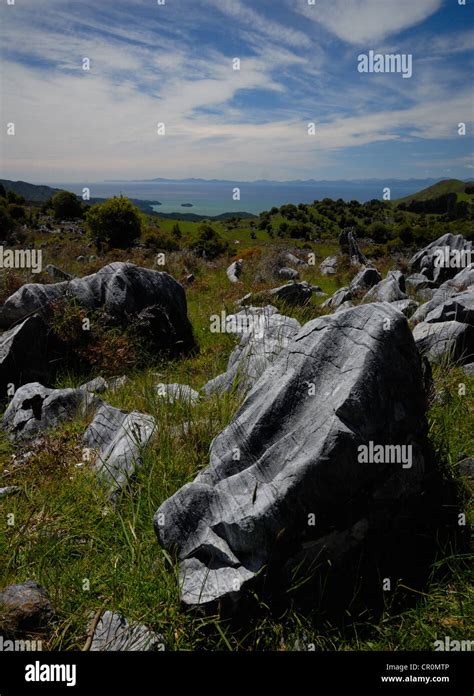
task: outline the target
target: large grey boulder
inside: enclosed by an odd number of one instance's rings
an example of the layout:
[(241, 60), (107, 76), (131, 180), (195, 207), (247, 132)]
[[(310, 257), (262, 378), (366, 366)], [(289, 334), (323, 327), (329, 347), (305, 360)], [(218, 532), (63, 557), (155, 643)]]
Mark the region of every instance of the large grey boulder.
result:
[(411, 269), (422, 273), (428, 278), (435, 281), (440, 282), (453, 277), (464, 267), (471, 263), (472, 246), (472, 242), (468, 241), (461, 235), (455, 235), (447, 233), (431, 243), (421, 250), (416, 253), (410, 260), (409, 264)]
[(27, 439), (32, 438), (39, 434), (56, 428), (64, 422), (73, 418), (79, 414), (84, 415), (89, 409), (93, 409), (97, 403), (93, 394), (79, 388), (53, 389), (47, 388), (37, 382), (24, 385), (15, 391), (2, 419), (2, 427), (6, 429), (12, 439)]
[(164, 650), (164, 641), (163, 637), (154, 633), (147, 627), (137, 622), (130, 623), (119, 613), (109, 611), (105, 611), (98, 622), (93, 635), (90, 651), (150, 651), (158, 649)]
[(2, 619), (2, 627), (13, 634), (34, 631), (42, 631), (46, 629), (52, 620), (54, 615), (53, 609), (45, 589), (34, 581), (30, 580), (23, 583), (6, 586), (0, 593), (0, 615)]
[(433, 311), (436, 307), (445, 303), (448, 299), (469, 288), (474, 285), (474, 263), (457, 273), (453, 278), (446, 281), (436, 290), (431, 298), (424, 304), (420, 306), (413, 316), (413, 321), (417, 323), (425, 320), (429, 313)]
[(430, 323), (453, 321), (469, 324), (474, 326), (474, 286), (471, 286), (469, 289), (462, 293), (454, 295), (443, 303), (437, 306), (426, 315), (425, 322)]
[(96, 411), (94, 418), (84, 434), (83, 441), (87, 447), (98, 451), (93, 468), (98, 477), (108, 488), (111, 499), (114, 500), (133, 476), (142, 464), (142, 452), (155, 432), (156, 424), (154, 417), (137, 412), (128, 413), (104, 403)]
[[(177, 551), (180, 563), (181, 598), (186, 605), (208, 605), (224, 599), (239, 601), (242, 591), (271, 563), (278, 569), (288, 558), (302, 550), (307, 541), (326, 537), (329, 529), (341, 529), (341, 519), (362, 520), (357, 532), (362, 542), (366, 526), (375, 525), (380, 508), (401, 505), (406, 497), (417, 492), (429, 457), (422, 363), (405, 317), (388, 304), (371, 304), (310, 321), (259, 379), (228, 427), (211, 444), (209, 467), (162, 504), (153, 520), (160, 545)], [(388, 455), (369, 464), (360, 454), (372, 443), (385, 446), (411, 447), (411, 465), (408, 469)], [(317, 521), (309, 525), (310, 515)]]
[(226, 372), (211, 380), (201, 389), (206, 395), (228, 391), (234, 388), (244, 392), (251, 388), (262, 373), (288, 344), (301, 328), (297, 320), (278, 313), (277, 309), (271, 306), (262, 308), (249, 307), (235, 315), (231, 315), (228, 319), (235, 318), (234, 325), (236, 335), (240, 337), (240, 342), (231, 354), (228, 363)]
[(379, 282), (366, 293), (363, 298), (363, 303), (372, 302), (393, 302), (407, 299), (407, 296), (405, 292), (405, 282), (403, 274), (398, 271), (390, 271), (385, 279)]
[(231, 264), (227, 269), (226, 273), (229, 280), (233, 283), (239, 283), (240, 281), (239, 279), (241, 274), (243, 263), (243, 259), (239, 259)]
[(414, 327), (413, 336), (420, 353), (433, 362), (440, 362), (446, 360), (466, 364), (474, 361), (474, 327), (457, 321), (447, 321), (434, 323), (421, 322)]
[(41, 317), (35, 315), (28, 318), (13, 328), (0, 335), (0, 398), (6, 398), (9, 384), (13, 384), (15, 388), (32, 381), (46, 381), (48, 377), (47, 344), (47, 327)]
[(101, 308), (115, 323), (125, 326), (133, 319), (141, 320), (144, 329), (156, 339), (157, 347), (172, 348), (181, 351), (194, 346), (191, 326), (188, 319), (186, 297), (183, 287), (169, 274), (140, 267), (130, 263), (115, 262), (104, 267), (92, 275), (58, 283), (48, 284), (26, 284), (9, 297), (0, 308), (0, 328), (8, 328), (13, 324), (36, 312), (47, 320), (52, 302), (68, 297), (73, 298), (82, 306), (92, 310)]
[(319, 267), (322, 275), (333, 275), (337, 273), (338, 257), (336, 256), (329, 256), (324, 259), (321, 263)]
[(359, 271), (350, 283), (349, 288), (353, 294), (364, 292), (376, 285), (383, 279), (377, 269), (370, 267), (366, 267)]

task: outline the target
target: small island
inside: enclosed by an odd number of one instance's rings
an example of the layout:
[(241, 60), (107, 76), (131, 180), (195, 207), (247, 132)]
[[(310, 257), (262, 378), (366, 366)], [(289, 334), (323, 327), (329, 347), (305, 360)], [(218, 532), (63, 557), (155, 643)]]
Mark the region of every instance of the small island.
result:
[(181, 204), (181, 207), (193, 207), (193, 204), (189, 203), (185, 203)]

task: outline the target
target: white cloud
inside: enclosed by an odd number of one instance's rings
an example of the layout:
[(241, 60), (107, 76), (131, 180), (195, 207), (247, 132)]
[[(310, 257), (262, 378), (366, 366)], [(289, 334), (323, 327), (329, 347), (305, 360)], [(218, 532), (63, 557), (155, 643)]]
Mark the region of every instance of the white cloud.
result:
[(352, 44), (359, 45), (383, 40), (388, 36), (399, 32), (423, 21), (441, 7), (443, 0), (319, 0), (313, 5), (309, 6), (306, 0), (298, 0), (298, 5), (290, 0), (290, 5), (310, 19), (319, 23), (342, 40)]
[(304, 32), (293, 29), (273, 20), (266, 16), (260, 14), (239, 0), (205, 0), (208, 4), (237, 21), (245, 25), (248, 30), (255, 31), (268, 37), (277, 42), (281, 42), (294, 47), (309, 47), (311, 43), (310, 39)]

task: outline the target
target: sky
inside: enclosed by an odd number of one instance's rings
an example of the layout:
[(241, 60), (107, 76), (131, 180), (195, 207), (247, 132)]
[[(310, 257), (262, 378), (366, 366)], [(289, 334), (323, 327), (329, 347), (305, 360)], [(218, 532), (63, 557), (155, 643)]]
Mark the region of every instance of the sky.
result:
[[(465, 178), (472, 178), (474, 0), (413, 0), (313, 0), (254, 0), (13, 0), (0, 0), (1, 78), (1, 177), (38, 183), (192, 177), (237, 180)], [(370, 53), (413, 55), (413, 76), (405, 78), (399, 73), (360, 73), (358, 56)], [(459, 123), (466, 123), (466, 135), (459, 135)], [(8, 124), (14, 123), (14, 135), (8, 134)], [(158, 124), (164, 124), (164, 134), (158, 134)]]

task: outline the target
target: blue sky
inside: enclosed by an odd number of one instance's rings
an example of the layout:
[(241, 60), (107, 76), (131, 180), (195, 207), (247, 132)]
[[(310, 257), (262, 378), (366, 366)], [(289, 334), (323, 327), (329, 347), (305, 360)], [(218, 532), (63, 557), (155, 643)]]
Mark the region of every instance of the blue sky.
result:
[[(266, 179), (467, 178), (474, 176), (472, 158), (473, 4), (460, 5), (458, 0), (316, 0), (313, 6), (306, 0), (165, 0), (165, 6), (154, 0), (15, 0), (14, 6), (0, 0), (2, 131), (1, 141), (2, 177), (36, 182), (195, 177), (243, 180)], [(359, 74), (358, 55), (370, 52), (413, 54), (413, 76), (406, 80), (399, 74)], [(6, 134), (6, 123), (15, 123), (15, 136)], [(308, 122), (316, 123), (316, 135), (308, 136)], [(467, 135), (458, 135), (458, 123), (466, 123)], [(157, 135), (157, 122), (165, 123), (165, 135)], [(90, 71), (82, 70), (83, 58), (90, 58)], [(240, 71), (233, 70), (233, 58), (241, 59)]]

